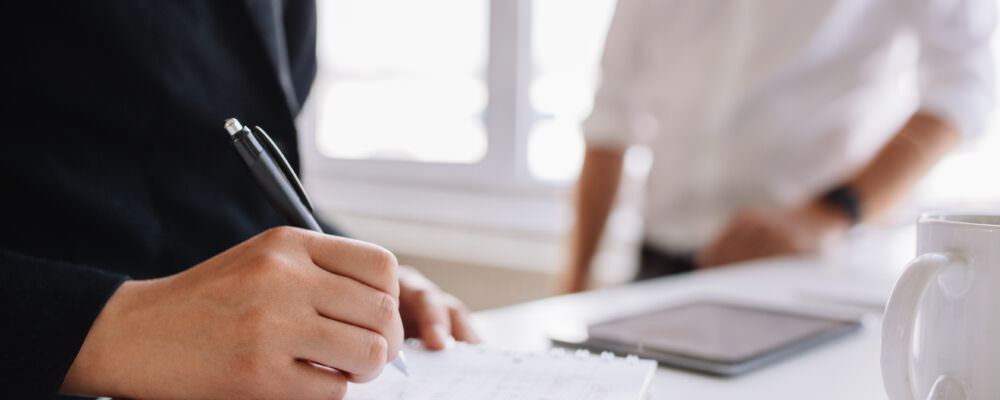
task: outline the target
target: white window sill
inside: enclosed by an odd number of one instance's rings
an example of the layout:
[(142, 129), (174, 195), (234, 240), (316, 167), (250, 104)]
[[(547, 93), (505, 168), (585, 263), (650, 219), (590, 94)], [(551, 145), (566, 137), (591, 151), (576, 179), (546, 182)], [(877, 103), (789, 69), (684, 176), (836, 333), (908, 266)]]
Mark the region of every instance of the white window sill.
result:
[[(469, 264), (548, 273), (556, 273), (565, 263), (567, 236), (572, 224), (571, 189), (541, 191), (533, 193), (430, 187), (423, 185), (415, 186), (306, 175), (307, 187), (318, 214), (330, 219), (351, 236), (376, 243), (400, 254)], [(601, 283), (619, 282), (628, 278), (632, 270), (635, 245), (639, 239), (640, 218), (635, 207), (620, 207), (613, 212), (595, 264), (595, 280)]]

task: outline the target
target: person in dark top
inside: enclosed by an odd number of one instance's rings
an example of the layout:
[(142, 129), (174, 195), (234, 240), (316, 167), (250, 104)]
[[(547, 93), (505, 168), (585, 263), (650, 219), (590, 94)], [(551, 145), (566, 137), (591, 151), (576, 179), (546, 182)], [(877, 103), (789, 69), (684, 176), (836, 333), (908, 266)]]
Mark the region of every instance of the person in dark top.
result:
[(296, 170), (299, 166), (294, 118), (307, 97), (316, 69), (316, 16), (312, 1), (155, 1), (109, 0), (98, 2), (26, 2), (6, 15), (7, 108), (0, 151), (0, 307), (2, 311), (0, 387), (8, 397), (49, 398), (70, 395), (140, 398), (340, 398), (348, 383), (372, 380), (397, 353), (404, 335), (421, 337), (431, 348), (443, 348), (446, 335), (475, 342), (462, 304), (410, 269), (398, 268), (393, 254), (373, 244), (286, 227), (251, 178), (221, 126), (225, 118), (235, 116), (266, 128)]

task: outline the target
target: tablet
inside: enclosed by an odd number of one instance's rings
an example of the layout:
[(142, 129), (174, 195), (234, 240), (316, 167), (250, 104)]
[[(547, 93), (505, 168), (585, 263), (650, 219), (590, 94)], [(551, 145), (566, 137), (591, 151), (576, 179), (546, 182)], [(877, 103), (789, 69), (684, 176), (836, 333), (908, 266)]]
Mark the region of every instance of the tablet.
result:
[(555, 344), (623, 354), (632, 354), (657, 360), (662, 364), (722, 376), (738, 375), (812, 348), (859, 329), (861, 325), (857, 319), (841, 319), (754, 306), (713, 301), (699, 301), (629, 316), (595, 324), (588, 326), (586, 338), (569, 339), (553, 338)]

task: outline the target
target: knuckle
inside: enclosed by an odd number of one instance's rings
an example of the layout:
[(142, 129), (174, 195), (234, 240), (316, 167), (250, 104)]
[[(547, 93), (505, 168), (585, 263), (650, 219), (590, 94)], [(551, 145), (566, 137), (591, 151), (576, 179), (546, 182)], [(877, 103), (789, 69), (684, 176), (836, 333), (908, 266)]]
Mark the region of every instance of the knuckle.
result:
[(382, 248), (377, 248), (372, 255), (372, 268), (379, 278), (386, 280), (392, 280), (396, 278), (398, 266), (398, 262), (394, 254)]
[(296, 277), (301, 272), (299, 268), (295, 268), (294, 259), (278, 251), (271, 250), (259, 252), (253, 261), (257, 277), (272, 283)]
[(284, 264), (278, 255), (268, 252), (263, 252), (254, 257), (250, 262), (249, 266), (242, 281), (256, 290), (271, 287), (273, 284), (276, 276), (280, 276)]
[(383, 323), (393, 323), (398, 311), (398, 301), (391, 295), (381, 292), (379, 292), (375, 295), (373, 312), (377, 320)]
[(278, 226), (269, 229), (261, 233), (260, 237), (266, 241), (274, 243), (286, 241), (298, 235), (299, 233), (297, 229), (289, 226)]
[(281, 268), (285, 263), (284, 257), (279, 252), (271, 250), (267, 250), (259, 252), (254, 261), (255, 265), (265, 271), (269, 271), (274, 269)]

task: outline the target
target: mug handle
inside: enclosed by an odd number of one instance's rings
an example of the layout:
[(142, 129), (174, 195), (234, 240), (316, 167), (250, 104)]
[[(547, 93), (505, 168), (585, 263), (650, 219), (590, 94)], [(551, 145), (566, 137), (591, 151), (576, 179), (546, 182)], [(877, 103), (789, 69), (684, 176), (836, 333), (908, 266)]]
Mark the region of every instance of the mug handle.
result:
[(882, 337), (881, 369), (886, 392), (891, 400), (915, 400), (910, 374), (912, 339), (920, 300), (933, 279), (940, 273), (957, 264), (963, 262), (959, 258), (943, 253), (927, 253), (919, 256), (909, 264), (893, 289), (884, 313)]

